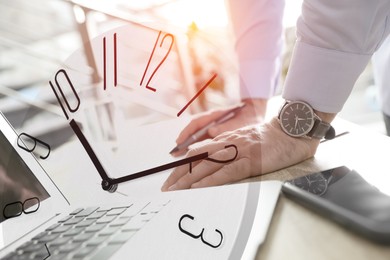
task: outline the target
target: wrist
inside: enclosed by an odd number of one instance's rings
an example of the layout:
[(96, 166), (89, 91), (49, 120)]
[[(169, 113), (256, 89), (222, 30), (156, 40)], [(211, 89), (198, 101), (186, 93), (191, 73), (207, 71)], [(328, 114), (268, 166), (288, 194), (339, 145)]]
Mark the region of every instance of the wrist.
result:
[(331, 123), (333, 121), (337, 114), (335, 113), (328, 113), (319, 111), (314, 109), (314, 113), (323, 121), (327, 123)]

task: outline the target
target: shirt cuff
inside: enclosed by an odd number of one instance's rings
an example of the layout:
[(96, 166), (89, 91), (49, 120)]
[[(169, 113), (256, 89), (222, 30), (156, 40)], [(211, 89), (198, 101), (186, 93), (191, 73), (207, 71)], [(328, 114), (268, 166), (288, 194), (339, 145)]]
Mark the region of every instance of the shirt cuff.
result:
[(280, 60), (278, 59), (274, 61), (261, 60), (263, 61), (255, 60), (257, 61), (242, 61), (239, 63), (240, 69), (240, 91), (241, 99), (250, 98), (262, 98), (267, 99), (273, 96), (277, 85), (279, 76), (280, 68)]
[(354, 85), (358, 77), (365, 68), (372, 55), (351, 53), (322, 48), (311, 45), (304, 42), (298, 41), (295, 46), (293, 55), (283, 92), (283, 97), (287, 100), (299, 100), (307, 102), (315, 109), (322, 112), (331, 113), (336, 113), (340, 112)]

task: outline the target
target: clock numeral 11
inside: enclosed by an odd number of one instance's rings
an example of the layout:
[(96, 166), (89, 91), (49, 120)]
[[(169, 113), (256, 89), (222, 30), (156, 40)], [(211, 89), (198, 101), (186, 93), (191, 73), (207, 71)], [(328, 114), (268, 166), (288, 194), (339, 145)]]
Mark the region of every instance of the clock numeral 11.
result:
[[(104, 86), (104, 90), (106, 90), (107, 86), (107, 62), (106, 41), (106, 37), (103, 37), (103, 76)], [(114, 57), (114, 85), (116, 88), (117, 84), (117, 35), (115, 32), (113, 35)]]

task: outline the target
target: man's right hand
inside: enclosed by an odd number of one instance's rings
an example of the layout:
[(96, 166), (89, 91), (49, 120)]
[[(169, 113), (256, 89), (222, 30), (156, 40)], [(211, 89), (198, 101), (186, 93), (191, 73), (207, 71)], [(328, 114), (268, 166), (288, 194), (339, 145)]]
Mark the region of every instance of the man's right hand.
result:
[[(255, 124), (259, 124), (263, 122), (266, 110), (267, 100), (263, 99), (246, 99), (241, 102), (246, 104), (244, 108), (237, 113), (234, 117), (227, 121), (223, 123), (214, 126), (209, 129), (207, 134), (202, 137), (201, 141), (208, 138), (213, 138), (224, 132), (234, 130), (240, 128), (244, 126)], [(176, 140), (176, 143), (179, 144), (185, 141), (189, 137), (197, 131), (218, 118), (229, 110), (231, 109), (231, 107), (201, 113), (194, 118), (181, 132)]]

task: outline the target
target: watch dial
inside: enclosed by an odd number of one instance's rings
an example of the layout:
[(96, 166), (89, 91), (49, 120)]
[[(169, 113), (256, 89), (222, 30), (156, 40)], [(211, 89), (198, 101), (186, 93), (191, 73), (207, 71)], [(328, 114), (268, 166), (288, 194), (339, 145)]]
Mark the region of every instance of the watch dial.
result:
[(327, 181), (320, 172), (316, 174), (314, 174), (307, 176), (309, 183), (310, 183), (309, 190), (310, 193), (320, 196), (324, 194), (326, 192), (327, 186)]
[(292, 184), (299, 188), (318, 196), (321, 196), (326, 192), (328, 185), (326, 178), (321, 174), (323, 173), (314, 173), (316, 174), (312, 174), (295, 179), (290, 182)]
[(282, 129), (289, 135), (297, 137), (305, 135), (310, 132), (313, 126), (314, 122), (313, 111), (310, 106), (303, 102), (292, 102), (284, 106), (280, 114), (280, 120)]

